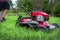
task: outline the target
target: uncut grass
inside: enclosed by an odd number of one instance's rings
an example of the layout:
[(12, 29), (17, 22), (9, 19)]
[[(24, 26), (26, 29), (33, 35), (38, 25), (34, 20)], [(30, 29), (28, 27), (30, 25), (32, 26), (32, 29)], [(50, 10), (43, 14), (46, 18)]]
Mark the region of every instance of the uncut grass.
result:
[[(0, 40), (60, 40), (59, 36), (60, 38), (60, 28), (53, 30), (49, 32), (45, 32), (38, 30), (40, 31), (37, 31), (29, 29), (23, 28), (19, 26), (16, 26), (15, 24), (18, 17), (16, 16), (6, 16), (7, 20), (5, 22), (1, 23), (0, 24)], [(60, 22), (60, 18), (54, 17), (50, 17), (50, 18), (49, 22), (52, 23), (58, 23), (58, 26), (60, 24), (59, 20)], [(23, 16), (25, 16), (24, 14)]]

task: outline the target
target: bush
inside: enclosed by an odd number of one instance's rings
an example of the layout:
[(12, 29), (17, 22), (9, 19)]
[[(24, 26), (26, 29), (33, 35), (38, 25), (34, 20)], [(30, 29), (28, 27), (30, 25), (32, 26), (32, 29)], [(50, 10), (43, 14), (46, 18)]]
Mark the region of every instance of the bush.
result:
[(59, 1), (53, 9), (52, 10), (53, 15), (54, 13), (54, 16), (59, 17), (60, 15), (60, 3)]
[(43, 11), (49, 14), (51, 13), (51, 9), (50, 4), (48, 0), (42, 0), (42, 11)]
[(46, 5), (42, 7), (42, 10), (47, 13), (50, 14), (51, 13), (51, 9), (50, 6)]
[(32, 11), (33, 9), (33, 5), (31, 0), (30, 1), (28, 0), (18, 0), (17, 3), (18, 6), (21, 11)]

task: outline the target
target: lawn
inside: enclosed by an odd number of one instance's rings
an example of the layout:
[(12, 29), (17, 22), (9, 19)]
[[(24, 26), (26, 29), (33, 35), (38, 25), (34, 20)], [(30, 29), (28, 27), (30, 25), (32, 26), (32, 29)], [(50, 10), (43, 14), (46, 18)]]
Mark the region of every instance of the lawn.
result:
[[(60, 40), (60, 28), (58, 28), (49, 32), (45, 32), (40, 30), (38, 31), (36, 31), (32, 29), (33, 30), (29, 29), (23, 28), (19, 26), (16, 26), (15, 24), (18, 17), (16, 16), (6, 16), (6, 19), (8, 20), (4, 21), (6, 22), (0, 23), (0, 40)], [(49, 22), (52, 23), (58, 23), (59, 27), (60, 25), (60, 18), (54, 17), (50, 17), (50, 18)]]

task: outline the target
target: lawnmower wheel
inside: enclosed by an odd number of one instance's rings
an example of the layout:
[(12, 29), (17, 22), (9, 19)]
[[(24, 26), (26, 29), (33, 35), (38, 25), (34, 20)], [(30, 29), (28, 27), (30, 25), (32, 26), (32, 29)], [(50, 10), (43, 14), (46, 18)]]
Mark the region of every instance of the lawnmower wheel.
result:
[(48, 29), (50, 28), (46, 27), (41, 28), (43, 29), (44, 32), (44, 30), (48, 32), (50, 30)]
[(59, 28), (59, 27), (57, 23), (53, 23), (51, 24), (57, 27), (55, 28)]
[(50, 29), (60, 28), (59, 27), (57, 23), (53, 23), (50, 25)]

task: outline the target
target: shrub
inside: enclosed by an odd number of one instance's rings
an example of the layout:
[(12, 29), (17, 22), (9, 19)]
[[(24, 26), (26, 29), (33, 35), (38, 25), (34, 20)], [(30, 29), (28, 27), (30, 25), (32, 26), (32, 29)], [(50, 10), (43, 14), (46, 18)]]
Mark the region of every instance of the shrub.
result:
[(42, 11), (43, 11), (49, 14), (51, 13), (51, 9), (50, 4), (48, 0), (42, 0)]
[(60, 15), (60, 3), (59, 1), (53, 9), (52, 10), (53, 15), (54, 13), (54, 16), (59, 17)]
[(51, 13), (51, 9), (50, 6), (46, 5), (42, 7), (42, 10), (47, 13), (50, 14)]

